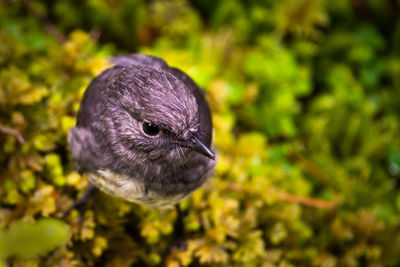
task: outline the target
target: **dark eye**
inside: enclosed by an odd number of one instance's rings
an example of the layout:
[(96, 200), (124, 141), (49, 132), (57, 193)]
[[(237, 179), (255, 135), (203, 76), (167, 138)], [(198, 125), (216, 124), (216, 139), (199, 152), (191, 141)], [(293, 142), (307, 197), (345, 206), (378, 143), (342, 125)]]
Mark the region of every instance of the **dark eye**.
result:
[(151, 123), (145, 122), (143, 124), (143, 131), (148, 135), (153, 136), (157, 135), (160, 131), (158, 127), (155, 125)]

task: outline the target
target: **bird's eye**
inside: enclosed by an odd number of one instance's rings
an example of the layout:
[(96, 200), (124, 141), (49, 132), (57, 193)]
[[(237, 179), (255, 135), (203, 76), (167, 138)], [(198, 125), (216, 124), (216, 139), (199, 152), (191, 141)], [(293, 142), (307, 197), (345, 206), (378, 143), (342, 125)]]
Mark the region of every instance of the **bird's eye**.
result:
[(152, 136), (156, 136), (160, 132), (159, 128), (155, 125), (151, 123), (147, 122), (144, 122), (143, 125), (143, 131), (148, 135)]

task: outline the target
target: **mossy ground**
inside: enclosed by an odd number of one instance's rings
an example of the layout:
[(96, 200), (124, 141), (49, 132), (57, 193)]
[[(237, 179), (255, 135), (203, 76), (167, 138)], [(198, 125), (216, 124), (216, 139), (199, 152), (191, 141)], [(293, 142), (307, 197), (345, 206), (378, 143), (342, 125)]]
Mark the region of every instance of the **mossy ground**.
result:
[[(321, 0), (247, 1), (232, 0), (114, 1), (62, 1), (2, 1), (0, 6), (0, 257), (4, 266), (151, 266), (163, 263), (168, 266), (382, 266), (398, 266), (400, 246), (400, 176), (400, 48), (399, 2), (386, 0), (336, 1)], [(77, 212), (73, 212), (62, 222), (45, 218), (58, 218), (83, 192), (88, 180), (75, 172), (68, 151), (66, 136), (68, 129), (73, 126), (82, 95), (90, 80), (107, 67), (106, 56), (134, 52), (146, 53), (162, 57), (169, 63), (187, 72), (206, 92), (213, 114), (218, 162), (215, 175), (204, 187), (182, 203), (188, 249), (164, 254), (172, 240), (175, 210), (153, 210), (97, 193), (95, 213), (88, 209), (80, 232)], [(43, 229), (54, 231), (53, 235), (41, 235)]]

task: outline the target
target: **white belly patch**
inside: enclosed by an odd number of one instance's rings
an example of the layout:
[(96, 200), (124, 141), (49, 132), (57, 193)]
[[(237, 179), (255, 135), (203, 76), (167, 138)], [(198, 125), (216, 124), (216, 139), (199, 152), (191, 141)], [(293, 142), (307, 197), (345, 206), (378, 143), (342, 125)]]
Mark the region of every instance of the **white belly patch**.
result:
[(189, 193), (185, 194), (179, 194), (166, 197), (160, 195), (153, 191), (146, 190), (145, 186), (142, 181), (125, 175), (117, 174), (109, 170), (98, 170), (97, 173), (90, 173), (87, 175), (90, 182), (103, 191), (113, 196), (121, 198), (127, 201), (141, 204), (146, 206), (155, 207), (171, 207), (189, 195)]

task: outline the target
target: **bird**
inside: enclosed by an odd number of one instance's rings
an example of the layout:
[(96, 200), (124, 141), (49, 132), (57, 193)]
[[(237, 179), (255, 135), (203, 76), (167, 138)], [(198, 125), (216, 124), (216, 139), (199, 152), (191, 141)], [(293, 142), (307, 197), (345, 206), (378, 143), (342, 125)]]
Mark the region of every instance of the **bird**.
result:
[(216, 162), (213, 141), (213, 129), (210, 109), (202, 89), (185, 73), (177, 68), (171, 67), (162, 58), (141, 54), (116, 55), (109, 58), (112, 66), (93, 79), (85, 91), (77, 115), (76, 125), (68, 131), (68, 142), (72, 159), (78, 172), (86, 176), (91, 185), (82, 198), (84, 201), (94, 188), (98, 188), (109, 195), (152, 208), (167, 208), (175, 206), (204, 184), (214, 173)]

